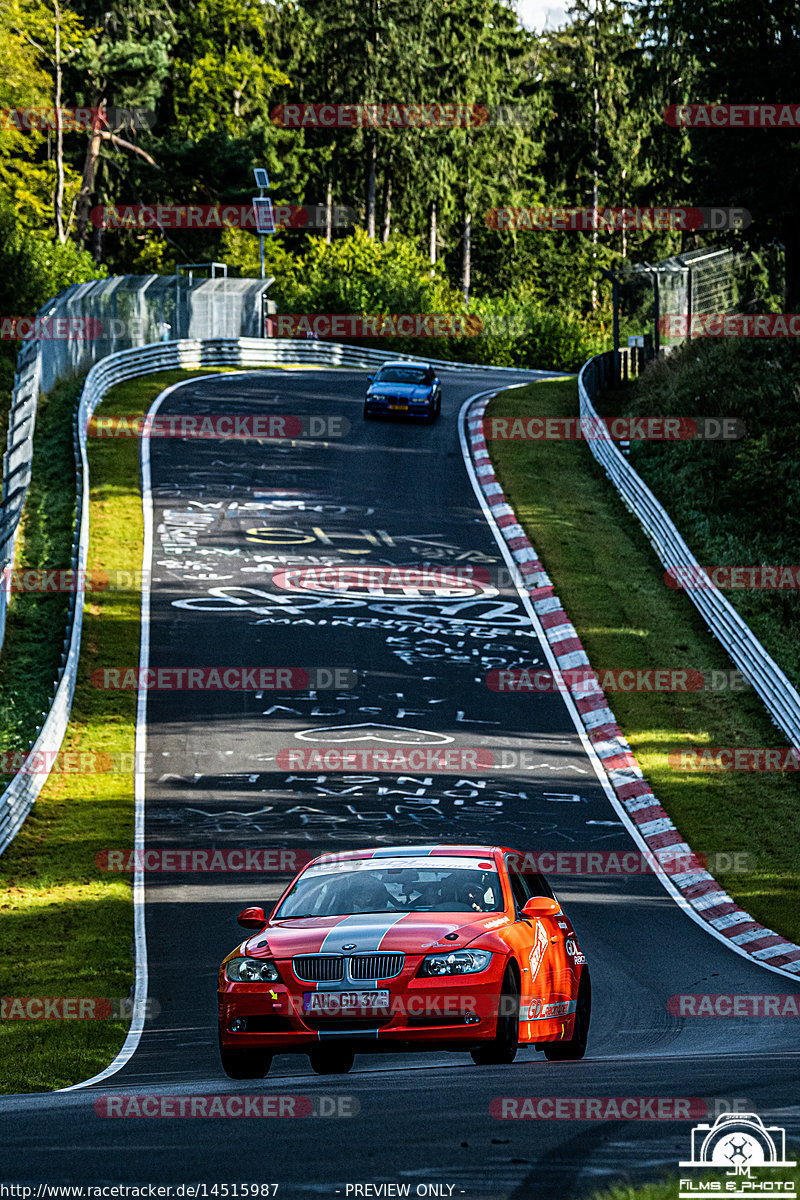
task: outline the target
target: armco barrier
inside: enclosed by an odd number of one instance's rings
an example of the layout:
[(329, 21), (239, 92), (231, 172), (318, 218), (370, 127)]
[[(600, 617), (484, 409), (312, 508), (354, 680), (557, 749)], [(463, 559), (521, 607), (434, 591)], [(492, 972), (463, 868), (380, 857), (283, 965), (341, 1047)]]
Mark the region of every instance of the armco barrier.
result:
[[(781, 729), (792, 746), (800, 746), (800, 695), (724, 595), (709, 582), (709, 587), (687, 589), (686, 593), (700, 613), (709, 629), (760, 696), (776, 725)], [(664, 566), (693, 568), (686, 577), (701, 573), (700, 566), (661, 504), (610, 438), (598, 437), (596, 432), (587, 444), (632, 514), (637, 518)], [(614, 376), (614, 351), (592, 358), (579, 373), (580, 416), (596, 430), (601, 422), (592, 402), (600, 388), (612, 384)]]
[[(232, 279), (220, 278), (192, 281), (180, 276), (152, 276), (116, 276), (69, 286), (37, 312), (36, 328), (20, 346), (9, 417), (7, 447), (3, 462), (2, 500), (0, 504), (0, 571), (13, 563), (17, 532), (29, 485), (38, 394), (49, 392), (55, 383), (84, 371), (111, 353), (168, 339), (236, 338), (261, 333), (264, 294), (273, 280)], [(7, 593), (0, 588), (0, 647), (4, 639)], [(58, 336), (58, 321), (68, 321), (69, 337)]]
[[(414, 356), (325, 342), (251, 338), (230, 339), (226, 338), (161, 342), (106, 355), (89, 371), (78, 407), (77, 424), (79, 459), (79, 518), (76, 524), (76, 548), (72, 565), (82, 574), (86, 570), (89, 532), (89, 495), (86, 432), (91, 416), (110, 388), (129, 379), (163, 370), (209, 366), (254, 367), (294, 363), (333, 367), (369, 367), (391, 359), (413, 362)], [(83, 618), (83, 595), (79, 589), (74, 595), (65, 661), (52, 705), (30, 751), (32, 755), (57, 753), (67, 728), (76, 679)], [(0, 855), (4, 851), (21, 826), (46, 781), (47, 775), (19, 772), (0, 797)], [(493, 367), (426, 359), (442, 368), (482, 372), (508, 372), (524, 377), (542, 374), (513, 368)], [(33, 407), (29, 420), (35, 419), (35, 399), (38, 394), (35, 348), (30, 352), (25, 344), (25, 370), (34, 360), (32, 389)], [(29, 479), (30, 458), (26, 468)], [(10, 544), (13, 555), (13, 532)]]

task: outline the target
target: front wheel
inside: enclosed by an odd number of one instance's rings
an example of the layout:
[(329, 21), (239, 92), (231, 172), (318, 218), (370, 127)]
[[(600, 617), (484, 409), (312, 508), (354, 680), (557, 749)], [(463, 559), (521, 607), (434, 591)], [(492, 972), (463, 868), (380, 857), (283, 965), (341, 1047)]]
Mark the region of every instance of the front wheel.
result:
[(272, 1062), (272, 1053), (255, 1049), (230, 1049), (223, 1046), (220, 1041), (219, 1051), (222, 1067), (227, 1076), (234, 1079), (251, 1079), (262, 1078), (269, 1072)]
[(504, 976), (499, 1000), (496, 1033), (493, 1040), (471, 1051), (471, 1056), (475, 1065), (488, 1065), (509, 1064), (513, 1062), (516, 1056), (519, 1044), (519, 1018), (520, 996), (519, 986), (513, 969), (508, 967)]
[(365, 403), (363, 410), (363, 416), (364, 420), (369, 420), (374, 419), (374, 414), (371, 408), (369, 408)]
[(547, 1042), (541, 1046), (548, 1061), (558, 1061), (579, 1060), (583, 1058), (586, 1050), (591, 1012), (591, 982), (588, 967), (582, 971), (579, 985), (573, 1034), (572, 1038), (566, 1041)]
[(349, 1073), (354, 1063), (354, 1052), (344, 1047), (336, 1046), (319, 1046), (311, 1051), (309, 1055), (310, 1064), (314, 1072), (321, 1075), (340, 1074)]

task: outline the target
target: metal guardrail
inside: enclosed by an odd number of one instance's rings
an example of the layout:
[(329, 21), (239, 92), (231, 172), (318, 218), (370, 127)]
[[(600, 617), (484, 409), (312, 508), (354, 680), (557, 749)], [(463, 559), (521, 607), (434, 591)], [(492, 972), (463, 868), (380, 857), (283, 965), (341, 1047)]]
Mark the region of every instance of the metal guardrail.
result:
[[(264, 291), (273, 280), (214, 279), (191, 282), (177, 276), (114, 276), (68, 287), (38, 311), (34, 333), (24, 341), (18, 355), (9, 419), (7, 446), (3, 461), (2, 499), (0, 503), (0, 572), (13, 564), (17, 534), (31, 476), (33, 442), (39, 393), (48, 393), (55, 383), (81, 372), (113, 352), (175, 338), (232, 338), (261, 334)], [(4, 637), (8, 596), (5, 589), (0, 587), (0, 647)], [(57, 322), (68, 322), (68, 336), (63, 336)]]
[[(599, 390), (615, 383), (614, 351), (592, 358), (579, 373), (580, 417), (594, 433), (587, 443), (629, 510), (638, 519), (664, 567), (691, 568), (690, 578), (701, 574), (700, 566), (663, 507), (611, 439), (599, 436), (600, 418), (592, 403)], [(686, 593), (699, 612), (708, 627), (761, 698), (775, 723), (783, 731), (791, 746), (800, 747), (800, 695), (727, 599), (709, 580), (709, 586), (687, 589)]]
[[(77, 411), (78, 515), (72, 565), (84, 579), (87, 563), (89, 531), (89, 495), (86, 439), (89, 420), (109, 389), (126, 380), (162, 370), (209, 366), (254, 367), (294, 363), (333, 367), (367, 367), (391, 360), (414, 361), (415, 356), (325, 342), (251, 338), (227, 338), (162, 342), (112, 353), (89, 370)], [(71, 595), (71, 610), (63, 664), (53, 703), (28, 755), (35, 761), (50, 762), (60, 747), (67, 728), (75, 686), (81, 640), (84, 600), (81, 589)], [(48, 772), (20, 771), (0, 796), (0, 855), (18, 832), (46, 781)], [(440, 368), (484, 372), (509, 371), (517, 375), (538, 374), (515, 368), (501, 368), (427, 359)]]

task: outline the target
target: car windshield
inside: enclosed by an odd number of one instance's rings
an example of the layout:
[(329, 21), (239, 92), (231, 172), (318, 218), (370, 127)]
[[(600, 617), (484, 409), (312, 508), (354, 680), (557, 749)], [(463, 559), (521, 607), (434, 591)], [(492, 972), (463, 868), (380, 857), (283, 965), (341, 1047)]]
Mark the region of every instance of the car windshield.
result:
[(428, 857), (411, 863), (407, 859), (391, 860), (360, 860), (310, 867), (297, 881), (271, 919), (278, 920), (384, 912), (415, 912), (420, 911), (489, 913), (503, 910), (499, 876), (493, 865), (482, 860), (449, 858), (434, 865)]
[(381, 369), (375, 378), (375, 382), (384, 383), (419, 384), (424, 384), (432, 381), (432, 374), (429, 369), (421, 367), (401, 366), (392, 366)]

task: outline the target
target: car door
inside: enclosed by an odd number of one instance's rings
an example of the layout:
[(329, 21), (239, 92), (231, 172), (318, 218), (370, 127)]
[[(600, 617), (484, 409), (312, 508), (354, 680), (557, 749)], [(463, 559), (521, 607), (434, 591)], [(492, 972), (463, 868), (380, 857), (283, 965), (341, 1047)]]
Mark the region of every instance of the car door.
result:
[(541, 896), (554, 899), (552, 891), (543, 876), (520, 870), (517, 855), (506, 855), (505, 863), (516, 909), (514, 939), (519, 945), (518, 955), (522, 969), (520, 1041), (536, 1041), (545, 1036), (560, 1034), (565, 1005), (570, 1010), (577, 994), (577, 981), (573, 978), (572, 965), (566, 950), (566, 939), (572, 931), (568, 920), (563, 913), (548, 917), (525, 918), (521, 911), (529, 899)]

